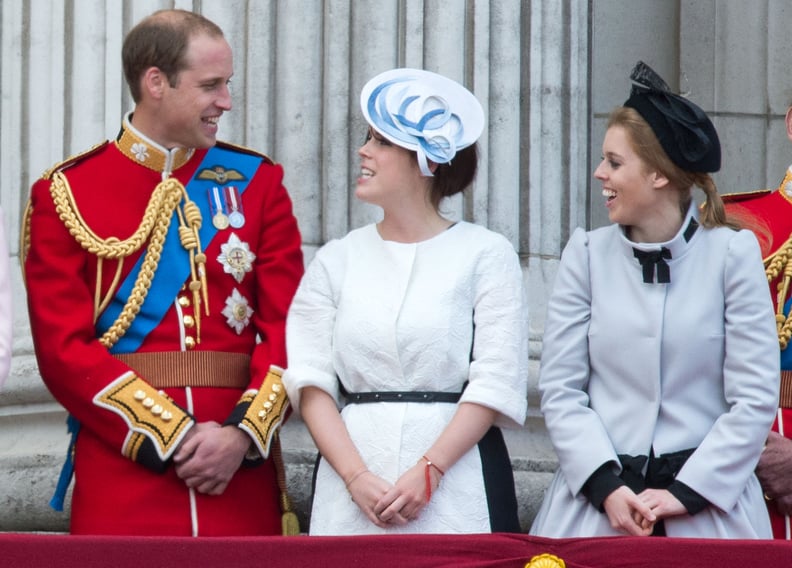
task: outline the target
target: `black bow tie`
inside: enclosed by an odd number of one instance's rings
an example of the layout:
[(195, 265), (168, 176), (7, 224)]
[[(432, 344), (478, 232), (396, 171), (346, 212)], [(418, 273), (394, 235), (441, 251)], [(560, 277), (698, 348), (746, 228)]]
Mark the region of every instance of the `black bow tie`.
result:
[(663, 247), (659, 250), (653, 251), (644, 251), (633, 248), (634, 254), (643, 268), (643, 279), (644, 283), (653, 283), (656, 269), (658, 283), (670, 283), (670, 269), (665, 259), (672, 259), (671, 251), (667, 247)]

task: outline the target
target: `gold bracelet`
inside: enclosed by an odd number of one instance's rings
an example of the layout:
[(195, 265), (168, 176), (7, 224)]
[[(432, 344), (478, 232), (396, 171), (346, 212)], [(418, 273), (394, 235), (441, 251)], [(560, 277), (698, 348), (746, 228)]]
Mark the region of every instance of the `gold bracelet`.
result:
[(351, 476), (351, 478), (347, 481), (345, 483), (346, 488), (349, 489), (349, 487), (357, 478), (366, 473), (369, 471), (367, 468), (363, 468)]

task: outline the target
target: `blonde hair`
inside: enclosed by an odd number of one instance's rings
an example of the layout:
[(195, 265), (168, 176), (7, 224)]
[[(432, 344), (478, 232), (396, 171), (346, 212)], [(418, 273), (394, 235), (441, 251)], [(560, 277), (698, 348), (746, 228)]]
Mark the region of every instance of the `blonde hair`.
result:
[(727, 217), (723, 202), (719, 194), (715, 183), (710, 174), (703, 172), (690, 172), (679, 167), (669, 158), (649, 124), (636, 110), (630, 107), (617, 107), (609, 116), (607, 127), (619, 126), (623, 128), (627, 134), (633, 148), (647, 169), (659, 172), (669, 180), (670, 185), (678, 190), (680, 195), (680, 208), (684, 216), (692, 199), (692, 187), (697, 186), (704, 192), (706, 199), (706, 206), (702, 208), (700, 222), (707, 228), (719, 227), (723, 226), (735, 229), (739, 229), (739, 223)]

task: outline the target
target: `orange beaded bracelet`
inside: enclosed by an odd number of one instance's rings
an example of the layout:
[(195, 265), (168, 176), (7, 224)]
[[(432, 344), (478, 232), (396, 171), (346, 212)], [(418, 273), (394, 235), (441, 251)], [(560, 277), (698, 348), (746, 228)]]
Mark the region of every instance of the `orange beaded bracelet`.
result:
[(444, 471), (435, 464), (427, 457), (423, 454), (422, 459), (426, 461), (424, 473), (425, 481), (425, 488), (426, 502), (429, 503), (432, 494), (431, 485), (430, 468), (433, 467), (440, 473), (441, 477), (444, 476)]

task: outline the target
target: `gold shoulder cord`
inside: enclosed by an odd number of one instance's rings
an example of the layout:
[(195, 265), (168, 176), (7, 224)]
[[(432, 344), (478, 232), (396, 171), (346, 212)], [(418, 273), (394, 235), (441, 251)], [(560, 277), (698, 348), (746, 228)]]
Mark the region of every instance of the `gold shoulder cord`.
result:
[(29, 251), (30, 243), (30, 220), (33, 210), (32, 204), (30, 199), (28, 199), (22, 216), (20, 230), (20, 242), (19, 261), (23, 283), (26, 287), (26, 279), (25, 262)]
[[(58, 215), (70, 233), (84, 250), (98, 257), (95, 305), (95, 318), (109, 303), (118, 285), (123, 259), (136, 252), (148, 241), (148, 245), (142, 266), (129, 297), (118, 318), (99, 340), (105, 347), (110, 348), (124, 335), (139, 312), (149, 290), (158, 265), (173, 211), (177, 210), (180, 224), (179, 233), (182, 244), (190, 253), (191, 277), (190, 289), (193, 293), (194, 304), (197, 308), (203, 299), (207, 316), (208, 310), (205, 271), (206, 258), (201, 250), (198, 232), (202, 222), (199, 208), (189, 198), (183, 185), (175, 178), (168, 178), (157, 185), (148, 204), (141, 223), (133, 235), (128, 239), (121, 241), (114, 237), (102, 240), (87, 225), (76, 205), (68, 181), (61, 171), (52, 176), (50, 190)], [(114, 280), (103, 300), (99, 298), (102, 275), (102, 264), (105, 259), (119, 261)], [(200, 308), (196, 312), (196, 324), (197, 338), (200, 343)], [(185, 202), (182, 211), (177, 208), (183, 198)]]
[(776, 307), (776, 319), (779, 343), (781, 350), (786, 348), (792, 335), (792, 313), (788, 316), (784, 314), (784, 305), (789, 291), (792, 278), (792, 235), (783, 246), (765, 260), (766, 274), (770, 284), (783, 273), (783, 276), (777, 285)]

